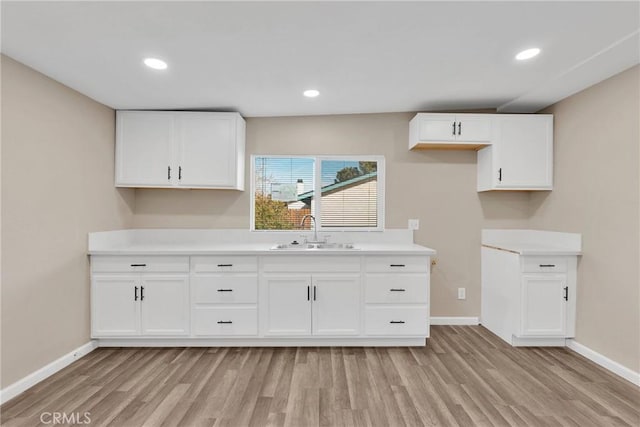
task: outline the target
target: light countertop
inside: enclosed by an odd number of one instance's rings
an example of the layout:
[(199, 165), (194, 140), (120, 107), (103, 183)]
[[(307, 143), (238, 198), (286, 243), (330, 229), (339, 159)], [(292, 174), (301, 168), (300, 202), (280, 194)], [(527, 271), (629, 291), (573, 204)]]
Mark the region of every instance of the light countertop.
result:
[(582, 254), (582, 240), (580, 234), (572, 233), (555, 232), (539, 230), (499, 230), (487, 229), (482, 231), (482, 246), (494, 249), (507, 251), (522, 255), (535, 256), (576, 256)]
[(245, 232), (210, 230), (198, 234), (195, 230), (182, 231), (170, 230), (120, 230), (112, 232), (91, 233), (89, 237), (88, 254), (93, 255), (294, 255), (298, 256), (311, 255), (369, 255), (374, 254), (417, 255), (430, 256), (435, 255), (436, 250), (410, 242), (413, 237), (404, 230), (399, 233), (385, 231), (386, 235), (361, 235), (363, 242), (358, 243), (359, 234), (339, 235), (340, 239), (333, 237), (330, 242), (353, 243), (355, 249), (336, 248), (332, 249), (272, 249), (276, 244), (289, 242), (297, 239), (291, 235), (259, 234), (250, 235)]

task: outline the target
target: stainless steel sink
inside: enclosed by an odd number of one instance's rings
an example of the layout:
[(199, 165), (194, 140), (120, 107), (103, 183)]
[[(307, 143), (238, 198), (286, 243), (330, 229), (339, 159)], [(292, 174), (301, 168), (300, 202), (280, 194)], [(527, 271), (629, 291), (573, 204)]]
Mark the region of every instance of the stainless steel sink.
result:
[(271, 250), (294, 250), (298, 251), (315, 250), (356, 250), (360, 249), (356, 247), (351, 243), (286, 243), (284, 244), (278, 244), (272, 247)]

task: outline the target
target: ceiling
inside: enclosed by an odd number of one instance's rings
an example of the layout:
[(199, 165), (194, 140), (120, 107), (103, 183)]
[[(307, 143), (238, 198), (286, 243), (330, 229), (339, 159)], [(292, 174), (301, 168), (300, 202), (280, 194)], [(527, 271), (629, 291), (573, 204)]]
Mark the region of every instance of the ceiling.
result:
[[(247, 116), (275, 116), (494, 108), (504, 112), (534, 112), (639, 62), (640, 2), (628, 2), (175, 2), (153, 1), (131, 2), (2, 2), (1, 52), (115, 109), (196, 109), (238, 111)], [(515, 61), (514, 54), (533, 45), (542, 49), (540, 56), (525, 62)], [(141, 61), (148, 56), (162, 58), (170, 64), (166, 71), (150, 70)], [(319, 98), (303, 98), (302, 91), (311, 88), (320, 90)]]

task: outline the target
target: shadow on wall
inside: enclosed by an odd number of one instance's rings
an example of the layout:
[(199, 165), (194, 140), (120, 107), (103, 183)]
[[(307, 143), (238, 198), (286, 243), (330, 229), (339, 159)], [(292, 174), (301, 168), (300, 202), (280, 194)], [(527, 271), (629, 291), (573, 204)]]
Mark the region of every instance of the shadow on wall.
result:
[(164, 215), (212, 216), (225, 214), (231, 211), (236, 211), (240, 202), (246, 211), (249, 204), (248, 196), (250, 191), (216, 190), (203, 190), (193, 189), (183, 190), (161, 189), (136, 189), (135, 214), (140, 215), (152, 215), (160, 213)]
[(515, 218), (529, 218), (531, 210), (530, 207), (531, 193), (524, 191), (490, 191), (486, 192), (477, 192), (483, 214), (484, 220), (509, 220)]

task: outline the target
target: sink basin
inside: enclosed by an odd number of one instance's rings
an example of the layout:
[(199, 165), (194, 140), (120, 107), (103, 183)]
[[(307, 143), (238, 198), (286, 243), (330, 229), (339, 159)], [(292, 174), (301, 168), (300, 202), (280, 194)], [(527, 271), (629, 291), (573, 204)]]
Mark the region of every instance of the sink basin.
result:
[(278, 244), (272, 247), (271, 250), (303, 250), (301, 251), (310, 250), (359, 250), (351, 243), (287, 243), (285, 244)]

